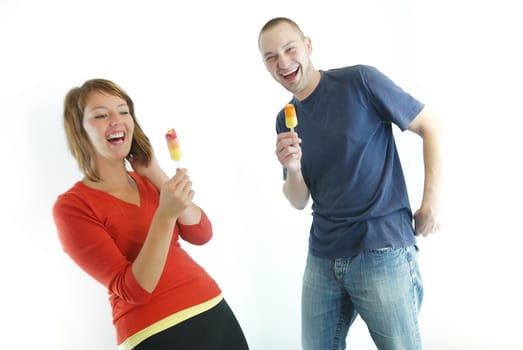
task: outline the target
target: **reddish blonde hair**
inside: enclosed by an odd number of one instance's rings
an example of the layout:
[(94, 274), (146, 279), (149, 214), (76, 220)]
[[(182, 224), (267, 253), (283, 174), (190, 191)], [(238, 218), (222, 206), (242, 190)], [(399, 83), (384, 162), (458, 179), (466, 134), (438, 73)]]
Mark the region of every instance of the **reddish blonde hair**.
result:
[(134, 130), (131, 147), (127, 159), (140, 164), (144, 165), (148, 164), (152, 157), (152, 145), (137, 121), (134, 111), (134, 103), (128, 94), (119, 86), (113, 82), (105, 79), (92, 79), (85, 82), (82, 86), (73, 88), (67, 93), (64, 103), (64, 127), (69, 148), (77, 162), (80, 169), (88, 179), (95, 182), (101, 180), (94, 163), (94, 150), (83, 127), (83, 118), (88, 96), (90, 92), (97, 91), (124, 99), (129, 107), (129, 111), (134, 123)]

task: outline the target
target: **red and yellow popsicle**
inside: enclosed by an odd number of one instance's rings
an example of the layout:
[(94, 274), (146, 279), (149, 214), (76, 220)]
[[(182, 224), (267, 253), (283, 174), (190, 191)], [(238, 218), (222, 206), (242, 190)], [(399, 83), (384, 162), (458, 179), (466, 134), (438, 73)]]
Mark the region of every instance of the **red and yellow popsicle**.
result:
[(293, 132), (295, 127), (298, 125), (298, 122), (296, 113), (295, 108), (293, 104), (287, 104), (284, 109), (286, 127), (290, 129), (292, 133)]
[(182, 153), (179, 141), (176, 133), (174, 129), (172, 128), (170, 129), (169, 129), (165, 136), (171, 159), (178, 162), (178, 164), (180, 163), (180, 159), (182, 155)]

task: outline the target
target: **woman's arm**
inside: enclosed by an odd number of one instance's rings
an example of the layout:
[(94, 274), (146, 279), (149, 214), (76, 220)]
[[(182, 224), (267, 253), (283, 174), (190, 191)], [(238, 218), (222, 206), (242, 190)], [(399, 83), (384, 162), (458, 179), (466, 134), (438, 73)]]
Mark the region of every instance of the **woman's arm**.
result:
[(140, 252), (132, 264), (132, 270), (137, 280), (143, 288), (150, 292), (154, 290), (162, 274), (170, 247), (175, 224), (179, 218), (189, 216), (192, 220), (195, 215), (200, 216), (199, 207), (197, 215), (190, 211), (187, 215), (188, 208), (193, 206), (192, 201), (194, 194), (192, 190), (192, 184), (188, 177), (185, 169), (177, 169), (176, 175), (161, 185), (159, 205), (155, 213), (148, 233)]

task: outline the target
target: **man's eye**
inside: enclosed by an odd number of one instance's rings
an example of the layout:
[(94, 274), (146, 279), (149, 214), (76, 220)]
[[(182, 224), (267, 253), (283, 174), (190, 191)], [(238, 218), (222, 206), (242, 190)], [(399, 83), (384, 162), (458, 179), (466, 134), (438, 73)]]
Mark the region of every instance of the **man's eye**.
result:
[(269, 56), (264, 59), (268, 62), (271, 62), (275, 60), (276, 58), (276, 56)]

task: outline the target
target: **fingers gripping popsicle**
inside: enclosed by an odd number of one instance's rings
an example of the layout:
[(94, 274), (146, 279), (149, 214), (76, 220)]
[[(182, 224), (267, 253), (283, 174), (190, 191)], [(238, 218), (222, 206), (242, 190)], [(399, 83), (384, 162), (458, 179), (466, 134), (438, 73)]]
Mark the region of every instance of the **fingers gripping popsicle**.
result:
[(287, 104), (284, 109), (286, 127), (290, 129), (292, 133), (293, 131), (294, 133), (294, 127), (299, 124), (298, 123), (297, 117), (294, 105), (292, 104)]
[(177, 162), (178, 162), (178, 167), (180, 167), (180, 159), (182, 155), (182, 153), (178, 138), (176, 133), (174, 129), (172, 128), (170, 129), (169, 129), (165, 136), (171, 159)]

